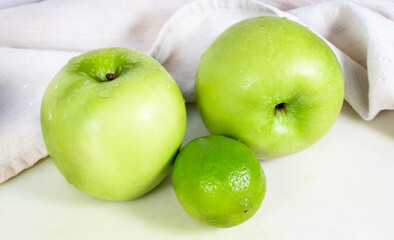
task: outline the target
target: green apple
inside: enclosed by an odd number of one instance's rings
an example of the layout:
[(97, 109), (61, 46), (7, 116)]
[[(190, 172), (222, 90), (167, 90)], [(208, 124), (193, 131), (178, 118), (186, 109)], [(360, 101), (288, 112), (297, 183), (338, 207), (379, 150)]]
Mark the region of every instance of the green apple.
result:
[(340, 111), (343, 102), (344, 92), (344, 83), (341, 68), (332, 50), (324, 41), (304, 26), (284, 18), (263, 16), (244, 20), (230, 27), (221, 34), (217, 38), (205, 52), (201, 58), (196, 76), (195, 87), (199, 109), (204, 122), (209, 131), (213, 134), (225, 135), (239, 140), (249, 146), (260, 159), (267, 159), (285, 156), (302, 150), (310, 146), (323, 137), (333, 125)]
[(138, 197), (148, 192), (164, 179), (171, 167), (173, 160), (181, 145), (186, 126), (186, 112), (184, 100), (175, 82), (165, 69), (156, 61), (144, 53), (134, 50), (122, 48), (108, 48), (90, 51), (72, 59), (62, 68), (48, 86), (43, 98), (41, 108), (41, 126), (46, 147), (56, 166), (69, 182), (82, 191), (92, 196), (110, 200), (126, 200)]

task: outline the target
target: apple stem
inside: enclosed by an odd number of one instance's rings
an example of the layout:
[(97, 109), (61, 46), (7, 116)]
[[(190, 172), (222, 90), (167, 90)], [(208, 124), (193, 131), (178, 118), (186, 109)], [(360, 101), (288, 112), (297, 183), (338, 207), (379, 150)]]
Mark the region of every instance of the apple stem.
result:
[(111, 80), (115, 79), (115, 75), (112, 73), (107, 73), (106, 76), (107, 80)]

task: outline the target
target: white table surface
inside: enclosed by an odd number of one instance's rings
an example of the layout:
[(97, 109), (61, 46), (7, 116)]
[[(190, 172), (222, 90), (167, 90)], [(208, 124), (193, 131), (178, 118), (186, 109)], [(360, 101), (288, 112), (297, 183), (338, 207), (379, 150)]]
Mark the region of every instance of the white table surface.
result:
[[(206, 226), (196, 222), (183, 211), (176, 198), (172, 188), (170, 177), (166, 178), (157, 188), (140, 198), (124, 202), (110, 202), (91, 197), (77, 190), (65, 180), (49, 158), (43, 159), (33, 167), (14, 178), (0, 185), (0, 240), (15, 239), (254, 239), (358, 239), (370, 239), (377, 240), (394, 239), (394, 111), (381, 112), (374, 121), (367, 122), (358, 117), (346, 103), (332, 130), (320, 141), (305, 151), (287, 157), (261, 162), (267, 178), (267, 194), (260, 209), (253, 218), (238, 226), (227, 229), (223, 229)], [(194, 105), (188, 104), (188, 124), (184, 143), (200, 136), (208, 134)]]

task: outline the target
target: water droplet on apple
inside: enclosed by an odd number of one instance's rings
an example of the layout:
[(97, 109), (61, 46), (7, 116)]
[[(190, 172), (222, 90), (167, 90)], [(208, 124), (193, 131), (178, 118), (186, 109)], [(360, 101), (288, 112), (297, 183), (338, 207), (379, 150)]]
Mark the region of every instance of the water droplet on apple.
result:
[(257, 126), (259, 127), (255, 130), (259, 133), (263, 132), (262, 131), (262, 130), (261, 126)]
[(59, 88), (58, 87), (57, 83), (55, 86), (55, 89)]
[(105, 91), (100, 91), (98, 94), (99, 96), (105, 98), (109, 96), (109, 92), (104, 90)]
[(168, 89), (169, 87), (170, 89), (171, 85), (168, 81), (167, 86)]
[(50, 110), (49, 115), (49, 120), (52, 120), (52, 112)]
[(249, 87), (249, 80), (248, 82), (247, 80), (243, 82), (243, 86), (247, 87), (248, 85)]

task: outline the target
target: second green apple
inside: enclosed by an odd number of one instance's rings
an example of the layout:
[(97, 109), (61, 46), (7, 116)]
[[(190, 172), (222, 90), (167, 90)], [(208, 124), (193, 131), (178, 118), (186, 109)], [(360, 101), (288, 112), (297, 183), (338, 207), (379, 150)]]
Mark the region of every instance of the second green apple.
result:
[(333, 125), (340, 111), (343, 102), (344, 92), (344, 83), (341, 69), (334, 53), (324, 41), (304, 26), (284, 18), (264, 16), (245, 20), (233, 25), (221, 34), (206, 51), (203, 55), (197, 72), (195, 84), (198, 105), (205, 125), (211, 133), (232, 137), (248, 145), (260, 159), (268, 159), (288, 155), (302, 150), (310, 146), (323, 137)]

